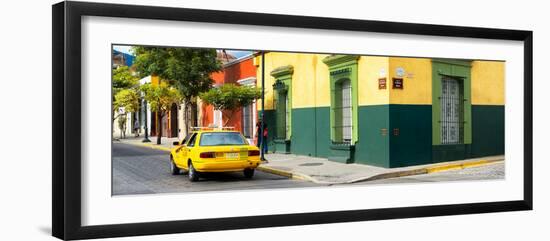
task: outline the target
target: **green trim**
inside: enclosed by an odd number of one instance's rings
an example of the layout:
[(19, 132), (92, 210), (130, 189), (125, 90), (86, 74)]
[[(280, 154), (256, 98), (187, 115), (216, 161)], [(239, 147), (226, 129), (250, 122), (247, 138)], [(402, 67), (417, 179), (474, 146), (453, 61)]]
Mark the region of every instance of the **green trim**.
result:
[(278, 139), (273, 139), (274, 148), (273, 149), (274, 152), (279, 153), (290, 154), (291, 152), (291, 147), (290, 149), (291, 142), (290, 140)]
[(334, 144), (330, 144), (330, 149), (335, 150), (346, 150), (348, 151), (356, 149), (353, 147), (355, 146), (347, 145), (342, 145)]
[(322, 60), (327, 66), (332, 67), (341, 64), (347, 64), (347, 62), (357, 61), (359, 58), (359, 56), (353, 55), (331, 55), (326, 57)]
[(471, 61), (467, 60), (446, 59), (445, 59), (432, 59), (432, 62), (436, 63), (454, 65), (466, 67), (471, 67)]
[[(279, 101), (279, 92), (284, 91), (287, 96), (288, 100), (288, 110), (284, 110), (288, 112), (288, 119), (285, 124), (288, 125), (288, 129), (286, 131), (285, 139), (290, 141), (292, 134), (292, 82), (293, 66), (289, 65), (285, 66), (278, 67), (271, 71), (270, 75), (277, 79), (273, 85), (274, 95), (274, 100)], [(275, 107), (275, 108), (277, 112), (277, 108)]]
[(281, 66), (274, 69), (270, 72), (270, 75), (274, 77), (274, 78), (278, 78), (283, 77), (286, 75), (292, 75), (293, 73), (293, 66), (289, 65), (285, 66)]
[(471, 104), (471, 64), (469, 61), (451, 60), (442, 60), (438, 59), (436, 60), (432, 60), (432, 145), (441, 145), (441, 135), (440, 112), (441, 108), (440, 104), (441, 90), (441, 80), (443, 76), (447, 76), (456, 77), (462, 80), (462, 90), (464, 102), (463, 103), (463, 119), (464, 123), (463, 128), (463, 144), (472, 144)]
[(324, 58), (323, 61), (329, 68), (330, 80), (330, 94), (331, 98), (330, 125), (331, 140), (336, 141), (336, 134), (333, 127), (335, 122), (335, 112), (334, 108), (336, 105), (336, 99), (334, 93), (334, 91), (338, 82), (343, 79), (349, 79), (351, 83), (352, 93), (352, 146), (358, 141), (358, 65), (359, 56), (351, 55), (332, 55)]
[(330, 154), (328, 157), (329, 160), (337, 162), (345, 163), (347, 164), (356, 162), (355, 161), (355, 146), (345, 145), (330, 145)]

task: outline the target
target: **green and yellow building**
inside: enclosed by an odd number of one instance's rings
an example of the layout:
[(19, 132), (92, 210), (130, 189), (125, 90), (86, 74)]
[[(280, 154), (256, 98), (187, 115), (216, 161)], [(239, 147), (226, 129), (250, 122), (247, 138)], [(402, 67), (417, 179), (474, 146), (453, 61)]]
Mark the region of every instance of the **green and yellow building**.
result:
[[(461, 60), (395, 57), (266, 52), (265, 57), (265, 111), (263, 115), (269, 129), (268, 145), (271, 151), (328, 158), (334, 161), (349, 163), (358, 163), (390, 168), (504, 154), (504, 62), (496, 61)], [(261, 87), (262, 56), (257, 56), (254, 60), (257, 70), (258, 83)]]

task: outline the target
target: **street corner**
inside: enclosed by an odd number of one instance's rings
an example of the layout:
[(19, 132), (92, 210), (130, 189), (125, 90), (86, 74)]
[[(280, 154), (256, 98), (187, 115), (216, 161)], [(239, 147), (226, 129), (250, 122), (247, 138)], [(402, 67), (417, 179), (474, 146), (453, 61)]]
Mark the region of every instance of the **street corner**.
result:
[[(452, 175), (454, 171), (472, 168), (477, 168), (476, 173), (480, 174), (477, 178), (481, 180), (486, 179), (492, 179), (495, 175), (489, 172), (484, 173), (483, 168), (492, 164), (503, 164), (504, 160), (504, 156), (496, 156), (484, 158), (472, 159), (425, 165), (396, 168), (382, 168), (373, 166), (341, 163), (330, 161), (326, 159), (284, 154), (271, 154), (267, 156), (270, 158), (269, 164), (258, 167), (258, 170), (289, 178), (302, 180), (325, 185), (334, 185), (364, 183), (364, 184), (375, 183), (380, 180), (388, 179), (387, 183), (400, 178), (407, 178), (413, 176), (422, 176), (434, 174), (438, 176), (444, 176), (447, 171)], [(461, 176), (451, 175), (457, 180), (461, 180)], [(464, 178), (471, 179), (473, 175), (465, 175)], [(494, 169), (493, 167), (487, 167), (488, 171)]]
[(282, 167), (278, 166), (269, 166), (261, 165), (257, 167), (257, 170), (268, 173), (285, 177), (292, 179), (298, 180), (307, 181), (319, 184), (325, 184), (325, 183), (305, 174), (299, 173), (289, 168)]

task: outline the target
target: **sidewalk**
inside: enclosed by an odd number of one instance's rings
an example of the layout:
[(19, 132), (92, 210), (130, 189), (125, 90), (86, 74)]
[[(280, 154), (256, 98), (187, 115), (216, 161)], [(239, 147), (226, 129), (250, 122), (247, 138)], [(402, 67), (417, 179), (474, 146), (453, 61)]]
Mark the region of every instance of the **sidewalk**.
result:
[(180, 140), (176, 137), (172, 138), (162, 137), (161, 140), (161, 144), (159, 145), (156, 144), (157, 139), (156, 136), (150, 137), (149, 138), (150, 142), (142, 142), (144, 138), (145, 137), (142, 136), (138, 137), (128, 137), (124, 139), (120, 139), (113, 141), (128, 144), (137, 145), (151, 148), (160, 150), (169, 151), (174, 147), (172, 144), (174, 141), (178, 141)]
[[(327, 185), (353, 183), (381, 179), (424, 174), (444, 171), (461, 169), (503, 162), (505, 156), (493, 156), (456, 161), (397, 168), (385, 168), (361, 164), (347, 164), (335, 162), (322, 158), (289, 154), (266, 154), (265, 157), (269, 162), (259, 165), (258, 170), (291, 178), (309, 181), (320, 184), (325, 184)], [(142, 143), (143, 137), (132, 137), (118, 140), (118, 142), (129, 144), (142, 146), (165, 151), (170, 151), (173, 146), (172, 143), (179, 138), (170, 138), (162, 137), (160, 146), (156, 144), (156, 137), (150, 137), (151, 142), (147, 143)]]
[(330, 161), (326, 159), (306, 156), (301, 156), (290, 154), (266, 154), (265, 157), (269, 162), (258, 167), (259, 170), (292, 178), (305, 180), (320, 184), (342, 184), (381, 179), (431, 173), (443, 171), (454, 170), (490, 164), (504, 161), (504, 156), (494, 156), (433, 164), (396, 168), (384, 168), (361, 164), (347, 164)]

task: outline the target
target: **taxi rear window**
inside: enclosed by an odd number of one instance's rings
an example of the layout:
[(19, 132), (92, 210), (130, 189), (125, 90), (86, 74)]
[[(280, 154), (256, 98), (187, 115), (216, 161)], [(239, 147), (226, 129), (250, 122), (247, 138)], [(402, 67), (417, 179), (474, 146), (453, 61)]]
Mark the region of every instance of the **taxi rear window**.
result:
[(211, 133), (204, 133), (201, 135), (200, 142), (199, 146), (212, 146), (233, 145), (245, 145), (246, 143), (245, 139), (244, 139), (240, 133), (236, 132), (213, 132)]

